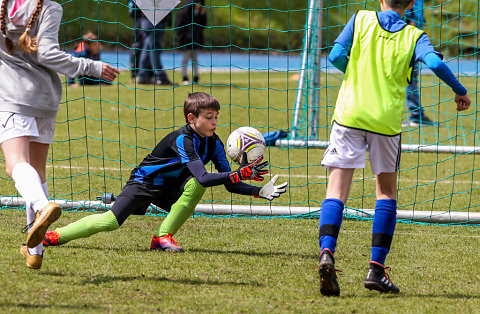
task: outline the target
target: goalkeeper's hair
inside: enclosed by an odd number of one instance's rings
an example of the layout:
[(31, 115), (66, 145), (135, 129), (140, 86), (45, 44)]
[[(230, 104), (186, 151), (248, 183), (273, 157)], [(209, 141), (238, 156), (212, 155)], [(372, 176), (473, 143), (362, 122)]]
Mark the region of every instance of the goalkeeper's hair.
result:
[(385, 2), (387, 5), (389, 7), (393, 9), (403, 10), (407, 8), (408, 6), (412, 1), (413, 0), (385, 0)]
[(188, 123), (188, 119), (187, 117), (189, 113), (192, 113), (195, 117), (199, 116), (202, 110), (208, 109), (212, 109), (216, 111), (220, 111), (220, 104), (216, 98), (206, 93), (200, 92), (195, 92), (190, 94), (185, 100), (184, 105), (184, 114), (186, 122)]

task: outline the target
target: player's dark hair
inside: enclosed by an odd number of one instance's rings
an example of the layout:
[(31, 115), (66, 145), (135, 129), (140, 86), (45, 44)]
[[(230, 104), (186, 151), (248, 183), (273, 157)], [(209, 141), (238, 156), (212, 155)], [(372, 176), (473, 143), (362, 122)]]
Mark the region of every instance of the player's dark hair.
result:
[(189, 119), (187, 117), (189, 113), (192, 113), (195, 117), (199, 116), (202, 110), (208, 109), (212, 109), (218, 111), (220, 110), (220, 104), (216, 98), (206, 93), (200, 92), (195, 92), (190, 94), (185, 100), (184, 105), (184, 114), (187, 124)]
[(413, 0), (385, 0), (385, 2), (387, 5), (389, 7), (393, 9), (403, 10), (407, 8), (408, 6), (412, 1)]

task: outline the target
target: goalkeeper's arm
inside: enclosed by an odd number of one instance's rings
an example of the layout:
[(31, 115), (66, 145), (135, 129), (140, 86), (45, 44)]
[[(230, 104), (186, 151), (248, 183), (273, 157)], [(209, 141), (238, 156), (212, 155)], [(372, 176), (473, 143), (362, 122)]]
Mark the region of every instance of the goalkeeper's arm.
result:
[[(202, 161), (198, 160), (192, 161), (187, 163), (187, 167), (192, 174), (202, 186), (207, 187), (231, 183), (238, 183), (242, 180), (247, 180), (251, 179), (257, 181), (263, 181), (263, 175), (267, 174), (268, 170), (262, 169), (267, 166), (268, 162), (260, 163), (263, 157), (261, 157), (251, 163), (246, 164), (233, 171), (217, 173), (211, 173), (207, 171)], [(250, 196), (254, 194), (246, 194)]]
[(275, 198), (278, 198), (281, 194), (285, 193), (288, 185), (287, 182), (285, 182), (279, 185), (275, 185), (279, 175), (275, 175), (269, 182), (262, 187), (258, 187), (246, 184), (241, 182), (233, 184), (229, 183), (225, 184), (226, 189), (230, 192), (245, 195), (251, 195), (256, 197), (260, 197), (271, 201)]
[(244, 195), (249, 195), (257, 197), (261, 197), (270, 200), (277, 197), (286, 192), (287, 182), (276, 186), (275, 183), (278, 179), (278, 175), (274, 176), (271, 181), (270, 181), (262, 187), (257, 187), (241, 182), (234, 182), (230, 178), (235, 171), (218, 173), (210, 173), (206, 171), (202, 161), (198, 160), (187, 163), (187, 166), (190, 171), (203, 187), (209, 187), (224, 184), (228, 192)]

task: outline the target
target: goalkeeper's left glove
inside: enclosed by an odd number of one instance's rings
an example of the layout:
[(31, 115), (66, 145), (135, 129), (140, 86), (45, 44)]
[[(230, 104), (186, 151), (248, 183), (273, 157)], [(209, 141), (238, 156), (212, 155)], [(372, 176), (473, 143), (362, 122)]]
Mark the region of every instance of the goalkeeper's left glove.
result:
[(288, 185), (287, 181), (279, 185), (274, 185), (276, 181), (277, 181), (279, 176), (275, 175), (267, 184), (263, 186), (259, 192), (258, 196), (266, 199), (271, 201), (275, 198), (277, 198), (282, 194), (286, 192), (286, 188)]
[(251, 179), (257, 181), (263, 181), (264, 179), (263, 175), (267, 174), (269, 170), (264, 170), (265, 167), (268, 166), (268, 162), (261, 163), (263, 156), (258, 157), (256, 160), (251, 163), (248, 163), (247, 156), (245, 152), (242, 161), (242, 165), (236, 170), (230, 172), (229, 177), (232, 183), (236, 183), (242, 180), (249, 180)]

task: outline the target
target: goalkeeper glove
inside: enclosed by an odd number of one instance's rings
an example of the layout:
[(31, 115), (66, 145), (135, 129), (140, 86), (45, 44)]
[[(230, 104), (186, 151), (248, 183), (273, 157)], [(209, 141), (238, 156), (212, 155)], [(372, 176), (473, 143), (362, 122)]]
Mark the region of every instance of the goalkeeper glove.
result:
[(275, 175), (267, 184), (263, 186), (259, 192), (258, 196), (266, 199), (271, 201), (275, 198), (277, 198), (282, 194), (286, 192), (286, 188), (288, 185), (287, 181), (279, 185), (274, 185), (277, 180), (279, 176)]
[(248, 163), (247, 161), (246, 152), (243, 157), (243, 162), (240, 168), (231, 172), (229, 176), (232, 183), (236, 183), (242, 180), (247, 180), (252, 179), (256, 181), (264, 181), (263, 175), (267, 174), (268, 170), (263, 170), (268, 164), (268, 160), (267, 162), (259, 163), (263, 160), (263, 156), (261, 156), (251, 163)]

